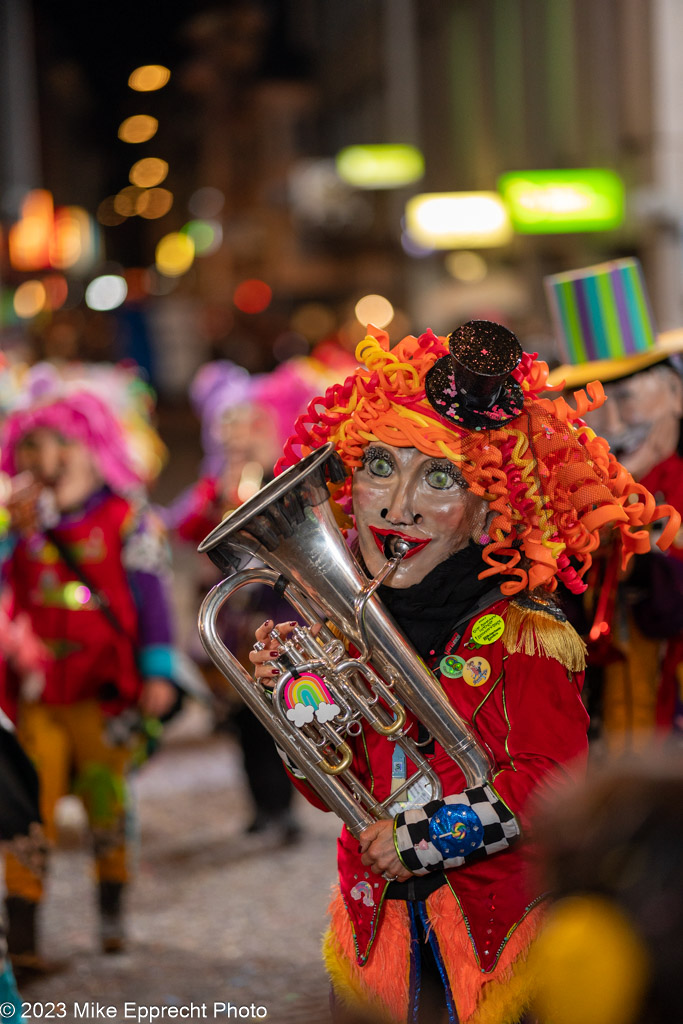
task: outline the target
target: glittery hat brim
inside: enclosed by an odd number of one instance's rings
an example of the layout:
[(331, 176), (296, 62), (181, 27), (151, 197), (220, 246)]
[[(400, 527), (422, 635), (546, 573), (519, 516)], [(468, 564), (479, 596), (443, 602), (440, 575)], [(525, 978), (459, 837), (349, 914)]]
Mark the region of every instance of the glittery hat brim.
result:
[(523, 394), (520, 386), (512, 377), (508, 377), (502, 384), (500, 393), (495, 403), (489, 408), (477, 408), (467, 403), (467, 393), (457, 384), (453, 360), (449, 355), (440, 358), (428, 372), (425, 379), (425, 389), (428, 400), (435, 410), (443, 417), (456, 425), (469, 430), (493, 429), (504, 425), (521, 414), (523, 406)]

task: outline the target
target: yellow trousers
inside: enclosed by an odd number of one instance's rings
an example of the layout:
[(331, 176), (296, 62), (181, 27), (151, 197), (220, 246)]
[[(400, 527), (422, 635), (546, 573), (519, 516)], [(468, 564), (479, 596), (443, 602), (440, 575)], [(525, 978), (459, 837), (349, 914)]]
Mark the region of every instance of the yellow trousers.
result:
[[(76, 793), (84, 804), (92, 834), (98, 881), (125, 883), (129, 878), (126, 845), (126, 825), (128, 806), (126, 775), (131, 755), (128, 747), (114, 745), (107, 739), (104, 717), (96, 701), (66, 705), (46, 705), (27, 703), (20, 705), (17, 722), (17, 736), (36, 768), (40, 783), (40, 803), (46, 838), (52, 844), (56, 838), (55, 811), (58, 800), (69, 793)], [(5, 859), (6, 894), (37, 902), (42, 898), (45, 870), (27, 858), (17, 856), (10, 848)]]

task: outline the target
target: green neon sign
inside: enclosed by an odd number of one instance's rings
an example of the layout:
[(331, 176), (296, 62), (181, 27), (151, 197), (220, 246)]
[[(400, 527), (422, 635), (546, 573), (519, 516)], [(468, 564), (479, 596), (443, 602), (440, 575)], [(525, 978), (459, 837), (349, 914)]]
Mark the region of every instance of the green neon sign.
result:
[(424, 173), (424, 158), (420, 150), (409, 144), (371, 144), (350, 146), (341, 150), (336, 157), (336, 168), (339, 175), (346, 183), (358, 188), (378, 189), (395, 188), (411, 184), (420, 179)]
[(624, 187), (622, 179), (612, 169), (589, 169), (545, 170), (505, 173), (498, 179), (497, 188), (508, 208), (514, 228), (518, 233), (529, 234), (598, 231), (615, 229), (623, 223), (625, 210)]

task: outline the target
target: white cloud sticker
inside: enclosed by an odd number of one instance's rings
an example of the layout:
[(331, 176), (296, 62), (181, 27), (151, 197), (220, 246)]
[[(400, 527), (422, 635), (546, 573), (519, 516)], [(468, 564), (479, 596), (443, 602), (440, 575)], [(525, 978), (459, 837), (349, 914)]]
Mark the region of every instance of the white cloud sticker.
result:
[(287, 710), (287, 718), (294, 723), (297, 728), (301, 728), (306, 724), (310, 724), (313, 720), (315, 709), (310, 705), (305, 705), (302, 703), (297, 703), (294, 707)]
[(321, 724), (331, 720), (339, 714), (340, 710), (339, 706), (335, 703), (330, 704), (326, 702), (321, 702), (318, 706), (315, 713), (317, 720)]

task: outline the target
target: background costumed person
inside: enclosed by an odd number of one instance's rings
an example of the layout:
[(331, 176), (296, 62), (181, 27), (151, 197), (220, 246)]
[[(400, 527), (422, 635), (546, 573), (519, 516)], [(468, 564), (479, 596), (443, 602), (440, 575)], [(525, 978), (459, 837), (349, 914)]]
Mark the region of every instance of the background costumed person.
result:
[[(48, 388), (42, 380), (37, 398), (28, 391), (24, 404), (9, 415), (2, 428), (2, 468), (14, 478), (8, 505), (12, 527), (2, 543), (3, 568), (13, 616), (25, 617), (50, 654), (40, 670), (26, 673), (8, 670), (1, 702), (17, 722), (17, 736), (36, 767), (40, 781), (41, 812), (48, 841), (55, 840), (55, 807), (60, 797), (73, 790), (83, 800), (91, 828), (97, 872), (101, 946), (108, 953), (124, 947), (123, 899), (130, 869), (127, 835), (131, 817), (125, 778), (139, 740), (131, 726), (141, 715), (163, 718), (178, 701), (169, 605), (166, 594), (167, 554), (159, 522), (146, 511), (143, 483), (118, 422), (104, 401), (81, 384), (53, 381)], [(9, 949), (14, 963), (26, 973), (46, 966), (37, 952), (37, 910), (44, 894), (45, 864), (12, 851), (5, 858)]]
[[(546, 283), (557, 334), (567, 362), (551, 372), (550, 381), (572, 390), (596, 378), (602, 381), (607, 401), (586, 415), (586, 423), (607, 440), (618, 460), (657, 498), (683, 514), (683, 385), (682, 374), (683, 330), (655, 334), (639, 261), (625, 259), (548, 277)], [(592, 735), (601, 737), (611, 753), (644, 749), (658, 729), (664, 736), (683, 732), (683, 531), (679, 531), (665, 555), (655, 548), (632, 560), (626, 572), (621, 571), (619, 547), (607, 536), (594, 556), (586, 593), (564, 603), (572, 622), (588, 642), (587, 703), (592, 719)]]
[[(255, 375), (225, 359), (206, 364), (197, 372), (189, 391), (192, 403), (202, 423), (203, 473), (199, 481), (164, 512), (166, 522), (181, 540), (197, 543), (227, 515), (272, 478), (274, 467), (296, 418), (319, 392), (336, 379), (324, 363), (313, 357), (296, 357), (280, 364), (272, 372)], [(207, 662), (208, 680), (224, 712), (226, 726), (237, 733), (242, 753), (243, 765), (253, 805), (253, 816), (245, 831), (249, 834), (272, 833), (285, 845), (297, 840), (301, 830), (292, 810), (293, 789), (269, 734), (235, 691), (227, 688), (222, 676)], [(227, 644), (248, 665), (249, 638), (265, 617), (281, 617), (289, 612), (286, 602), (266, 586), (242, 591), (238, 600), (221, 617), (220, 627)], [(202, 598), (208, 586), (218, 581), (216, 570), (203, 560), (199, 581)], [(334, 354), (349, 367), (350, 354), (335, 349)]]
[[(513, 1024), (523, 1016), (535, 984), (526, 954), (542, 920), (544, 894), (527, 882), (529, 796), (556, 772), (579, 771), (587, 751), (587, 717), (580, 698), (585, 648), (551, 596), (559, 578), (571, 589), (580, 589), (600, 529), (612, 523), (620, 535), (625, 557), (649, 544), (644, 524), (670, 516), (660, 543), (667, 545), (680, 520), (669, 508), (659, 509), (579, 417), (602, 399), (599, 387), (577, 397), (578, 408), (539, 396), (547, 387), (547, 367), (522, 351), (514, 335), (499, 325), (474, 320), (444, 339), (429, 332), (402, 340), (390, 351), (387, 333), (373, 329), (356, 352), (365, 365), (310, 406), (285, 451), (285, 466), (331, 440), (348, 475), (330, 491), (343, 510), (354, 515), (360, 557), (368, 576), (375, 576), (401, 540), (409, 551), (378, 594), (423, 661), (433, 670), (451, 706), (467, 723), (494, 763), (491, 779), (468, 789), (461, 769), (408, 713), (407, 727), (442, 780), (443, 798), (427, 802), (419, 782), (389, 807), (391, 817), (367, 827), (356, 841), (345, 826), (338, 844), (339, 889), (333, 899), (324, 951), (336, 1001), (380, 1021), (463, 1021), (469, 1024)], [(415, 772), (394, 743), (365, 725), (353, 739), (353, 770), (379, 800), (387, 797)], [(258, 646), (250, 656), (263, 685), (277, 681), (279, 647), (292, 625), (278, 625), (279, 639), (271, 636), (272, 621), (257, 631)], [(297, 784), (317, 806), (324, 806), (297, 769)]]

